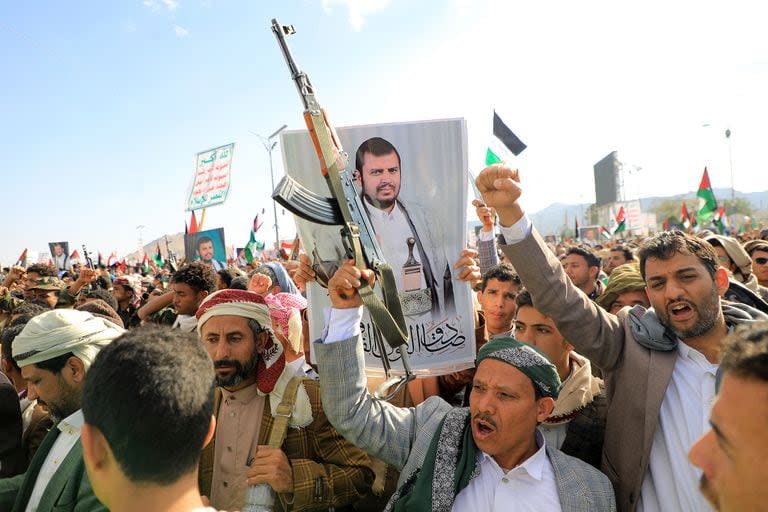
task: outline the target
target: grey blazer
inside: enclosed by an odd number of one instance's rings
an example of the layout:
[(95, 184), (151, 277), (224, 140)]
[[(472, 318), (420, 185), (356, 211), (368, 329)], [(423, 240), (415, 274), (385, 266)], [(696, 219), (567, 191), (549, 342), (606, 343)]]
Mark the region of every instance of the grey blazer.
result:
[(589, 359), (604, 372), (608, 404), (605, 436), (601, 469), (614, 484), (619, 511), (634, 511), (637, 505), (642, 483), (648, 467), (652, 442), (665, 392), (671, 378), (677, 356), (677, 351), (662, 352), (649, 350), (634, 340), (627, 317), (628, 307), (614, 316), (596, 305), (570, 282), (558, 259), (548, 249), (534, 227), (532, 233), (522, 241), (513, 245), (502, 246), (502, 250), (510, 258), (524, 285), (530, 292), (537, 309), (554, 319), (560, 332), (575, 346), (576, 351)]
[[(415, 407), (401, 408), (385, 402), (375, 400), (367, 393), (362, 345), (357, 337), (326, 345), (316, 342), (315, 349), (319, 368), (323, 406), (332, 425), (346, 438), (360, 448), (394, 466), (400, 471), (399, 487), (422, 465), (431, 441), (445, 415), (451, 410), (451, 406), (439, 397), (432, 397)], [(561, 505), (564, 512), (603, 511), (616, 511), (613, 490), (608, 479), (593, 467), (558, 450), (546, 448), (554, 470)]]

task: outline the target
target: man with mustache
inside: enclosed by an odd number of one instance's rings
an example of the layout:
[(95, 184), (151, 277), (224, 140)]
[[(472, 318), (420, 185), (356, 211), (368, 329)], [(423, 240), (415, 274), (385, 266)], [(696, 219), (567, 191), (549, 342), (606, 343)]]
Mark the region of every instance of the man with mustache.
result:
[(638, 252), (640, 267), (651, 307), (624, 308), (615, 316), (595, 304), (567, 278), (559, 261), (552, 255), (524, 212), (519, 201), (521, 190), (518, 171), (501, 164), (488, 167), (478, 175), (477, 184), (487, 205), (496, 209), (507, 245), (501, 248), (513, 263), (539, 311), (555, 320), (556, 326), (578, 351), (603, 371), (609, 403), (601, 468), (615, 485), (619, 509), (623, 511), (702, 511), (710, 508), (697, 490), (700, 473), (687, 462), (687, 449), (703, 432), (710, 405), (714, 399), (720, 349), (728, 330), (736, 325), (768, 317), (749, 306), (721, 302), (720, 296), (728, 287), (727, 270), (718, 267), (717, 255), (708, 243), (679, 231), (659, 233), (645, 240)]
[[(204, 450), (200, 461), (199, 481), (201, 493), (209, 497), (212, 507), (223, 510), (242, 510), (251, 487), (264, 484), (260, 489), (273, 499), (276, 510), (345, 510), (360, 499), (370, 490), (373, 479), (369, 457), (342, 437), (328, 422), (322, 408), (318, 382), (306, 378), (290, 391), (296, 369), (286, 364), (284, 349), (273, 333), (270, 310), (262, 297), (255, 293), (243, 290), (225, 289), (209, 295), (197, 311), (197, 331), (214, 364), (217, 383), (214, 399), (214, 412), (217, 422), (214, 439)], [(287, 418), (287, 434), (279, 448), (266, 446), (282, 418)]]
[(539, 351), (510, 337), (493, 338), (479, 350), (468, 408), (455, 408), (439, 397), (432, 397), (413, 408), (403, 408), (372, 398), (366, 388), (365, 368), (360, 329), (362, 302), (356, 290), (364, 279), (372, 280), (373, 272), (356, 268), (353, 260), (347, 260), (332, 277), (328, 286), (332, 306), (326, 337), (316, 345), (323, 403), (330, 420), (345, 437), (370, 453), (401, 471), (397, 489), (385, 510), (468, 510), (479, 511), (506, 510), (513, 502), (515, 510), (556, 511), (615, 510), (613, 491), (607, 478), (594, 468), (549, 446), (536, 427), (552, 413), (561, 383), (555, 366)]
[(69, 511), (73, 512), (102, 511), (107, 509), (95, 497), (84, 466), (80, 430), (83, 420), (81, 405), (85, 376), (99, 351), (126, 331), (108, 321), (86, 312), (67, 309), (58, 309), (42, 313), (32, 318), (14, 340), (12, 354), (28, 384), (30, 395), (35, 396), (46, 403), (54, 425), (37, 450), (25, 474), (0, 480), (0, 510), (15, 512), (34, 511), (38, 512)]
[[(362, 189), (363, 203), (387, 262), (394, 269), (398, 290), (402, 293), (406, 291), (429, 290), (432, 312), (448, 311), (453, 305), (453, 290), (449, 265), (441, 246), (442, 237), (439, 219), (429, 218), (424, 210), (416, 204), (407, 203), (400, 197), (401, 179), (401, 158), (396, 148), (388, 141), (379, 137), (373, 137), (363, 142), (357, 149), (355, 163), (357, 185)], [(421, 272), (412, 274), (420, 280), (416, 283), (405, 282), (409, 278), (402, 274), (404, 266), (410, 266), (415, 263), (421, 265)], [(412, 238), (415, 246), (410, 252), (407, 241)]]
[(765, 487), (767, 473), (765, 463), (768, 458), (768, 370), (768, 323), (762, 323), (750, 329), (738, 329), (735, 334), (729, 337), (723, 350), (720, 367), (723, 377), (710, 418), (711, 428), (696, 442), (689, 452), (689, 460), (704, 471), (701, 480), (701, 491), (716, 509), (723, 512), (757, 510), (764, 510), (768, 496)]

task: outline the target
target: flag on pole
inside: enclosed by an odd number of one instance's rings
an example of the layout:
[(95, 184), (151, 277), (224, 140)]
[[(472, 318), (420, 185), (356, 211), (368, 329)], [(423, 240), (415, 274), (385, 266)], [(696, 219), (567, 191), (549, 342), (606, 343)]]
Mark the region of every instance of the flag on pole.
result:
[(608, 220), (609, 222), (608, 231), (611, 235), (612, 234), (616, 231), (617, 225), (616, 217), (616, 213), (612, 205), (609, 208), (609, 216)]
[(260, 252), (264, 250), (265, 244), (263, 241), (257, 241), (255, 238), (255, 233), (251, 230), (250, 238), (248, 243), (243, 250), (245, 258), (248, 263), (252, 263), (259, 255)]
[(706, 166), (697, 192), (698, 202), (698, 209), (697, 216), (698, 224), (703, 225), (708, 224), (710, 220), (712, 220), (717, 210), (717, 202), (713, 192), (708, 174)]
[(687, 230), (691, 227), (691, 221), (688, 213), (687, 206), (685, 202), (685, 200), (682, 201), (681, 214), (681, 218), (683, 227)]
[(623, 206), (621, 206), (615, 218), (616, 226), (613, 232), (614, 235), (618, 233), (624, 232), (626, 229), (626, 224), (625, 211)]
[(147, 254), (145, 252), (144, 255), (142, 262), (142, 267), (141, 265), (142, 272), (147, 273), (150, 271), (149, 259)]
[(253, 231), (254, 233), (258, 232), (258, 231), (263, 224), (263, 221), (259, 221), (259, 214), (257, 213), (253, 221)]
[(503, 158), (498, 155), (503, 155), (504, 147), (516, 156), (520, 154), (527, 147), (507, 126), (494, 110), (493, 119), (493, 141), (487, 149), (485, 163), (489, 165), (502, 162)]
[(600, 226), (599, 230), (600, 234), (603, 238), (607, 240), (611, 239), (611, 235), (608, 229), (607, 230), (604, 226)]
[(75, 249), (70, 256), (70, 261), (73, 262), (79, 262), (80, 258), (80, 257), (79, 253), (77, 249)]
[(155, 263), (158, 267), (162, 267), (164, 264), (164, 260), (162, 256), (160, 247), (159, 242), (158, 243), (157, 241), (155, 255), (154, 253), (153, 259)]
[(198, 230), (198, 225), (194, 209), (192, 212), (190, 224), (188, 234), (193, 234), (197, 232)]
[(719, 234), (725, 234), (729, 225), (728, 219), (724, 207), (719, 207), (716, 212), (714, 218), (714, 223), (718, 230)]
[(26, 267), (27, 265), (27, 256), (28, 250), (26, 247), (16, 261), (15, 266)]

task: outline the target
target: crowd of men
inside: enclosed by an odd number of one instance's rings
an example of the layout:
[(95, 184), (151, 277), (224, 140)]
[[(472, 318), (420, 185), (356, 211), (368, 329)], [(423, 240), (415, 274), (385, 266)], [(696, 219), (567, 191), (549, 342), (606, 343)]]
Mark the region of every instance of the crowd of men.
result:
[(0, 286), (0, 512), (312, 510), (733, 511), (767, 510), (768, 398), (768, 232), (735, 238), (711, 233), (664, 232), (594, 248), (575, 243), (547, 244), (523, 210), (518, 172), (501, 164), (488, 167), (478, 177), (477, 215), (483, 222), (475, 251), (466, 251), (452, 275), (475, 290), (475, 367), (439, 377), (418, 377), (389, 401), (373, 398), (367, 384), (360, 325), (364, 309), (357, 288), (374, 280), (372, 271), (343, 260), (326, 284), (331, 303), (320, 340), (308, 340), (306, 288), (318, 285), (309, 257), (216, 269), (202, 260), (146, 273), (80, 266), (62, 275), (55, 267), (39, 264), (4, 269)]

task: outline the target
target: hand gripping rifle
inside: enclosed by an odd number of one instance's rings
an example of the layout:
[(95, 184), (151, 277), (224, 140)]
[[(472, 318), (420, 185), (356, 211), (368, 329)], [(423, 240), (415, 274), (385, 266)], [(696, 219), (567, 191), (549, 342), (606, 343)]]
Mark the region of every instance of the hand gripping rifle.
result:
[(84, 257), (89, 268), (94, 269), (94, 265), (93, 261), (86, 248), (85, 244), (83, 244), (82, 247), (84, 255)]
[[(273, 18), (272, 28), (304, 105), (304, 119), (321, 165), (321, 170), (333, 197), (329, 198), (314, 193), (286, 175), (273, 192), (273, 199), (297, 216), (315, 223), (342, 226), (340, 231), (347, 258), (354, 259), (358, 268), (369, 268), (373, 270), (382, 290), (383, 302), (374, 292), (371, 284), (363, 280), (358, 292), (368, 310), (375, 327), (391, 347), (396, 348), (401, 358), (406, 375), (402, 378), (389, 378), (379, 389), (376, 394), (377, 398), (389, 399), (397, 393), (401, 387), (414, 377), (410, 367), (407, 350), (408, 336), (404, 317), (391, 266), (386, 263), (350, 173), (346, 170), (348, 158), (324, 110), (318, 102), (308, 76), (298, 68), (287, 45), (285, 36), (295, 33), (293, 25), (282, 25)], [(382, 349), (382, 358), (386, 372), (389, 377), (389, 362), (385, 353)], [(385, 391), (396, 384), (396, 389), (385, 397)]]

